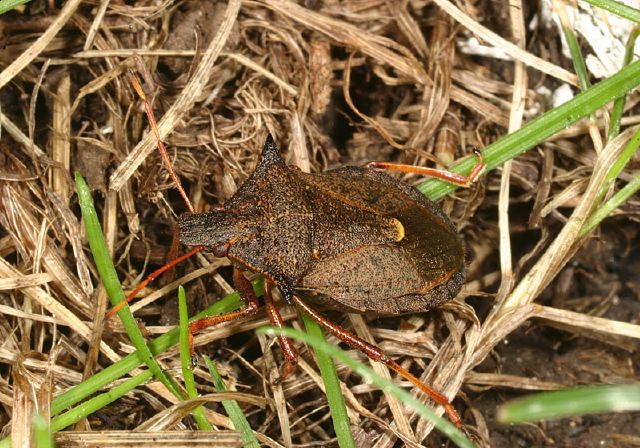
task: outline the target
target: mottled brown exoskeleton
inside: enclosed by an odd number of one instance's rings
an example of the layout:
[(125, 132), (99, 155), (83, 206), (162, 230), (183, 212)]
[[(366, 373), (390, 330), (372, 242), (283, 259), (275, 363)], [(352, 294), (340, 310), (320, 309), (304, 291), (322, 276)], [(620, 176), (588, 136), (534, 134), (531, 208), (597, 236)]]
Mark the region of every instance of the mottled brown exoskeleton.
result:
[(426, 311), (456, 297), (464, 281), (464, 251), (462, 242), (450, 220), (435, 204), (414, 188), (382, 172), (363, 167), (345, 167), (317, 174), (306, 173), (286, 165), (272, 139), (269, 135), (264, 145), (261, 160), (253, 173), (224, 205), (206, 213), (184, 214), (179, 219), (179, 236), (181, 244), (207, 246), (217, 255), (230, 257), (236, 267), (261, 273), (279, 288), (287, 302), (291, 304), (296, 293), (322, 305), (351, 312), (395, 315)]
[[(158, 138), (158, 147), (191, 213), (179, 217), (179, 241), (197, 248), (155, 272), (128, 297), (127, 302), (146, 283), (177, 262), (202, 249), (210, 249), (217, 257), (228, 257), (233, 263), (233, 283), (244, 303), (244, 308), (227, 314), (203, 318), (190, 324), (190, 343), (193, 354), (193, 333), (213, 325), (257, 313), (259, 302), (244, 272), (249, 270), (265, 276), (265, 308), (273, 325), (282, 327), (284, 323), (270, 291), (275, 284), (281, 292), (285, 301), (306, 313), (339, 339), (392, 369), (410, 381), (444, 407), (451, 420), (461, 428), (460, 418), (448, 399), (425, 384), (390, 358), (379, 348), (350, 333), (315, 311), (312, 304), (358, 313), (393, 315), (424, 312), (456, 297), (464, 281), (464, 246), (454, 226), (441, 209), (414, 188), (374, 168), (378, 168), (432, 175), (467, 187), (480, 174), (484, 166), (481, 157), (469, 177), (434, 169), (378, 162), (362, 167), (345, 167), (318, 174), (309, 174), (286, 165), (270, 134), (264, 144), (261, 158), (254, 172), (225, 204), (204, 213), (194, 213), (190, 202), (169, 162), (162, 142)], [(297, 350), (288, 338), (278, 337), (285, 359), (281, 379), (293, 372), (297, 360)], [(151, 108), (145, 99), (145, 104), (153, 130), (158, 135)], [(144, 95), (134, 77), (134, 86), (143, 99)]]

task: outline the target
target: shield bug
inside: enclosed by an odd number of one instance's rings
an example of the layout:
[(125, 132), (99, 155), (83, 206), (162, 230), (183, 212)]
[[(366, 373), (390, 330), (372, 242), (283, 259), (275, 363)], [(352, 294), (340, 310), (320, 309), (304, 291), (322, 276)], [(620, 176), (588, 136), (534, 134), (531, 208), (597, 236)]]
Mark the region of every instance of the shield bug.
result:
[[(265, 276), (265, 307), (273, 325), (281, 327), (285, 324), (273, 300), (271, 289), (277, 286), (285, 301), (306, 313), (337, 338), (376, 361), (381, 362), (414, 384), (443, 407), (454, 424), (461, 426), (460, 418), (448, 399), (425, 384), (389, 357), (379, 348), (350, 333), (317, 312), (313, 305), (359, 313), (391, 315), (425, 312), (455, 297), (463, 284), (465, 276), (464, 245), (454, 226), (441, 209), (414, 188), (379, 170), (386, 169), (430, 175), (467, 186), (479, 176), (484, 166), (481, 156), (469, 177), (434, 169), (378, 162), (362, 167), (345, 167), (316, 174), (305, 173), (286, 165), (272, 138), (268, 134), (257, 167), (229, 201), (205, 213), (195, 213), (170, 164), (160, 138), (158, 145), (177, 186), (191, 211), (181, 216), (178, 222), (180, 243), (197, 247), (189, 253), (206, 248), (219, 257), (228, 257), (233, 265), (233, 282), (244, 303), (244, 307), (228, 314), (204, 318), (190, 323), (191, 341), (193, 333), (213, 325), (255, 314), (259, 308), (259, 302), (244, 272), (251, 271)], [(296, 365), (297, 352), (290, 339), (279, 337), (285, 359), (281, 379), (290, 374)], [(153, 130), (158, 133), (151, 110), (135, 77), (133, 82), (146, 107)], [(187, 256), (183, 256), (152, 274), (152, 278)]]

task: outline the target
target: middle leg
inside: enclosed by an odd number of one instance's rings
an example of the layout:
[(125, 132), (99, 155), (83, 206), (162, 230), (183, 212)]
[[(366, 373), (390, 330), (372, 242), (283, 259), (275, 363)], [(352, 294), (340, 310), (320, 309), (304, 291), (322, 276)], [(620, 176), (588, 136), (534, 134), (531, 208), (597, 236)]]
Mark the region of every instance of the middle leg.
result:
[[(298, 353), (291, 339), (283, 336), (278, 336), (278, 341), (283, 353), (285, 360), (280, 377), (276, 379), (276, 384), (280, 383), (290, 375), (294, 370), (297, 364), (298, 358)], [(280, 328), (284, 328), (284, 321), (273, 300), (272, 291), (273, 284), (269, 280), (265, 279), (264, 290), (265, 307), (270, 320), (273, 326)]]

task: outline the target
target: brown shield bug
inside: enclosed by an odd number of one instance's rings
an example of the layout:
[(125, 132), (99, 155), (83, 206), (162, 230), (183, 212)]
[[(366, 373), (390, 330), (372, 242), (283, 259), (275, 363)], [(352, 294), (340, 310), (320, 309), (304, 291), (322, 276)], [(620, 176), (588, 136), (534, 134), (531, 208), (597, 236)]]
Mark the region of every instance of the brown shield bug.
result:
[[(205, 213), (195, 213), (172, 168), (160, 139), (158, 145), (177, 185), (191, 212), (181, 216), (178, 223), (180, 243), (198, 248), (155, 272), (144, 284), (193, 252), (206, 248), (219, 257), (228, 257), (233, 263), (233, 282), (246, 306), (237, 311), (195, 321), (190, 324), (191, 342), (193, 333), (216, 324), (255, 314), (259, 308), (259, 302), (244, 272), (249, 270), (265, 276), (265, 307), (273, 325), (282, 327), (284, 323), (270, 291), (274, 285), (281, 291), (285, 301), (306, 313), (337, 338), (376, 361), (381, 362), (414, 384), (443, 407), (454, 424), (461, 428), (461, 420), (448, 399), (425, 384), (390, 358), (379, 348), (355, 336), (315, 311), (311, 304), (358, 313), (393, 315), (424, 312), (454, 298), (463, 284), (465, 276), (464, 246), (454, 226), (441, 209), (414, 188), (378, 170), (386, 169), (430, 175), (467, 186), (479, 176), (484, 166), (479, 152), (477, 164), (469, 177), (435, 169), (376, 162), (363, 167), (345, 167), (317, 174), (306, 173), (287, 166), (272, 138), (268, 134), (257, 168), (225, 204)], [(292, 373), (297, 361), (297, 351), (290, 340), (280, 336), (279, 341), (286, 359), (281, 379)], [(135, 77), (133, 82), (146, 107), (153, 130), (158, 133), (151, 110)], [(134, 297), (139, 288), (128, 297)]]

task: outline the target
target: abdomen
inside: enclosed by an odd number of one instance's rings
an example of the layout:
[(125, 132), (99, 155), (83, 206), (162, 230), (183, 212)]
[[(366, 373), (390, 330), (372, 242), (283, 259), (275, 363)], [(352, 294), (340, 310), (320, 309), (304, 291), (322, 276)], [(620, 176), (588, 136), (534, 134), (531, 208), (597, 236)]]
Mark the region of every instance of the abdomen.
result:
[(325, 304), (362, 313), (399, 314), (425, 311), (455, 297), (464, 282), (464, 248), (454, 226), (438, 207), (413, 188), (382, 173), (360, 168), (348, 167), (318, 175), (309, 175), (314, 184), (348, 196), (350, 200), (355, 200), (385, 216), (395, 217), (404, 225), (405, 237), (397, 243), (364, 245), (327, 259), (317, 261), (298, 285), (298, 290), (314, 293)]

